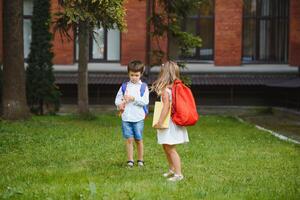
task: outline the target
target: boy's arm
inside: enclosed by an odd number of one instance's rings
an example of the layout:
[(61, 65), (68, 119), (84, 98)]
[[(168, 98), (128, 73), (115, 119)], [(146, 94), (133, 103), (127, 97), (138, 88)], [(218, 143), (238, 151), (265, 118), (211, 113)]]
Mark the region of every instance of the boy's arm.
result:
[(149, 104), (149, 91), (147, 86), (145, 89), (145, 92), (143, 96), (140, 96), (140, 95), (134, 98), (133, 104), (139, 106), (143, 107), (144, 106)]
[(121, 104), (123, 103), (123, 98), (122, 89), (121, 86), (116, 96), (115, 100), (115, 104), (117, 107)]

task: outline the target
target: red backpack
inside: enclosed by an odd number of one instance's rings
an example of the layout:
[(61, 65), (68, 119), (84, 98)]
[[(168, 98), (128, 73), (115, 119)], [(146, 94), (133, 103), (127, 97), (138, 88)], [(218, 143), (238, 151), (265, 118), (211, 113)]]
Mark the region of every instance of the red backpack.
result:
[(198, 115), (196, 106), (194, 98), (192, 93), (190, 89), (186, 86), (179, 80), (175, 80), (172, 89), (172, 110), (171, 114), (172, 120), (175, 124), (182, 126), (190, 126), (194, 125), (198, 121), (199, 115)]

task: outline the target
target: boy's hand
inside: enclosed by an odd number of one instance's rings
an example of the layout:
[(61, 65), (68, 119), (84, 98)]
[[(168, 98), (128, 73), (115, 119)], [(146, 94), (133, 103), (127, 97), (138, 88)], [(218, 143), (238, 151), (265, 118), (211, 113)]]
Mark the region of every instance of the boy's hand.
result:
[(125, 109), (125, 102), (123, 103), (121, 103), (118, 107), (121, 112), (123, 112)]
[(128, 95), (124, 95), (124, 99), (127, 103), (135, 100), (136, 99), (132, 96)]

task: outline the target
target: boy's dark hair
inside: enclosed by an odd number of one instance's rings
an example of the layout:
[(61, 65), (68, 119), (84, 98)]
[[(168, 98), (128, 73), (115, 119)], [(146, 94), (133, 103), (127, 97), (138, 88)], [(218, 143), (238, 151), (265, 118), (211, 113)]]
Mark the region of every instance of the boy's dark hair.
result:
[(127, 69), (129, 74), (130, 71), (135, 72), (141, 72), (141, 75), (144, 71), (145, 66), (141, 61), (137, 60), (133, 60), (135, 61), (132, 61), (128, 64)]

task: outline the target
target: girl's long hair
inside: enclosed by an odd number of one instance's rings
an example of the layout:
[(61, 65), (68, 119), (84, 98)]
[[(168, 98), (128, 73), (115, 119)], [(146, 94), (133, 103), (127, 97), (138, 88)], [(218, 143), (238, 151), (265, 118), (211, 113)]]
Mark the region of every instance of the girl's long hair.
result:
[(154, 91), (160, 96), (162, 92), (167, 86), (172, 84), (176, 79), (180, 79), (179, 70), (178, 64), (172, 61), (168, 61), (163, 64), (162, 64), (160, 73), (158, 79), (153, 83), (151, 87), (151, 91)]

